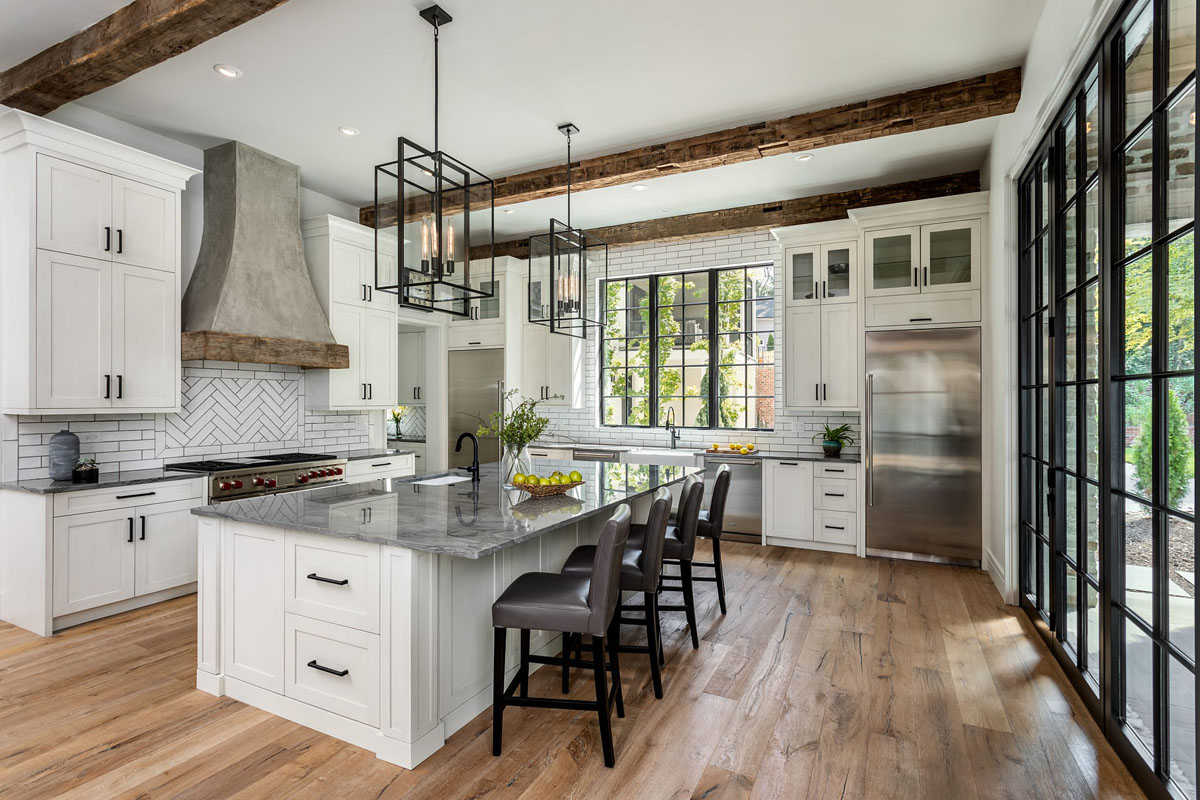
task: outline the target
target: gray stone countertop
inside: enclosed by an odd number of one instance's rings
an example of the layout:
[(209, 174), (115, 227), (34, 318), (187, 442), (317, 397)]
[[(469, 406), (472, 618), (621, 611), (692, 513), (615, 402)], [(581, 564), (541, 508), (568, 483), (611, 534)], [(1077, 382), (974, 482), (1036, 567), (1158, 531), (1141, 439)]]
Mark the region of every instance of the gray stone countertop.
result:
[(343, 458), (350, 461), (372, 459), (400, 455), (411, 454), (415, 451), (400, 448), (361, 448), (341, 450), (334, 449), (320, 451), (330, 457)]
[(738, 459), (751, 459), (756, 458), (776, 460), (798, 460), (829, 463), (828, 464), (846, 463), (857, 464), (860, 460), (857, 454), (844, 454), (837, 458), (827, 458), (821, 452), (809, 451), (783, 451), (779, 450), (757, 451), (746, 455), (724, 452), (717, 454), (698, 450), (697, 453), (706, 457)]
[(0, 483), (0, 489), (21, 491), (39, 494), (49, 494), (84, 491), (159, 482), (195, 479), (205, 479), (205, 474), (164, 469), (151, 469), (119, 472), (115, 470), (106, 472), (102, 469), (97, 483), (73, 483), (69, 481), (54, 481), (48, 478), (5, 482)]
[(462, 470), (336, 486), (236, 501), (193, 509), (192, 514), (412, 549), (476, 560), (546, 533), (610, 511), (622, 503), (654, 492), (659, 486), (670, 485), (700, 470), (690, 467), (548, 460), (537, 464), (540, 473), (580, 471), (586, 483), (560, 496), (533, 499), (518, 490), (501, 487), (499, 463), (482, 464), (479, 484), (468, 481), (441, 486), (417, 485), (417, 481), (448, 475), (466, 475)]

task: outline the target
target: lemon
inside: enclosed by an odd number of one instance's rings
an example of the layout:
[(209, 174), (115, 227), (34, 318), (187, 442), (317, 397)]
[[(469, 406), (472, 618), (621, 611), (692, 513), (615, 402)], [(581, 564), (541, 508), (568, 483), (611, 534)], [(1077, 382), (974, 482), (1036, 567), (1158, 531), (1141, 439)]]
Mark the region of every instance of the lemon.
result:
[(572, 471), (569, 476), (572, 483), (578, 482), (582, 482), (583, 478), (582, 474), (578, 471)]
[(518, 473), (513, 476), (512, 481), (513, 485), (520, 485), (524, 483), (527, 479), (525, 475), (521, 473)]
[(756, 446), (752, 443), (751, 443), (746, 446), (747, 451), (753, 452), (756, 448)]
[(540, 478), (538, 481), (539, 485), (551, 485), (553, 479), (547, 478)]
[(749, 454), (750, 450), (746, 447), (742, 447), (738, 450), (740, 454), (745, 455)]

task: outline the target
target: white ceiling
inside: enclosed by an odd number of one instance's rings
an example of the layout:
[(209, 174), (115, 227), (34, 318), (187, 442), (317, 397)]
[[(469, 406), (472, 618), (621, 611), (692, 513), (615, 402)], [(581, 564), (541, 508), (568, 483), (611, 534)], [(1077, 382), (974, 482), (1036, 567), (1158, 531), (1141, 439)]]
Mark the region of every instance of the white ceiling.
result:
[(128, 0), (17, 0), (0, 0), (0, 72), (24, 61), (48, 47), (73, 35), (109, 15), (129, 2)]
[[(555, 125), (570, 120), (583, 130), (574, 140), (577, 159), (960, 78), (1021, 63), (1045, 0), (922, 0), (913, 2), (798, 0), (615, 0), (586, 4), (556, 0), (444, 0), (455, 20), (442, 30), (442, 148), (493, 177), (563, 162), (564, 142)], [(429, 0), (291, 0), (280, 8), (79, 102), (96, 110), (202, 147), (235, 138), (301, 165), (304, 185), (355, 205), (371, 201), (373, 164), (395, 159), (395, 138), (399, 133), (432, 146), (432, 30), (415, 12)], [(814, 161), (800, 165), (789, 156), (655, 180), (641, 197), (622, 188), (584, 193), (576, 199), (577, 224), (596, 225), (703, 210), (815, 193), (821, 187), (840, 188), (979, 167), (995, 124), (984, 122), (823, 150)], [(499, 223), (512, 232), (540, 229), (550, 212), (562, 213), (561, 202), (530, 203)], [(215, 63), (231, 63), (245, 72), (239, 80), (222, 79), (211, 68)], [(341, 124), (363, 131), (353, 139), (337, 132)]]

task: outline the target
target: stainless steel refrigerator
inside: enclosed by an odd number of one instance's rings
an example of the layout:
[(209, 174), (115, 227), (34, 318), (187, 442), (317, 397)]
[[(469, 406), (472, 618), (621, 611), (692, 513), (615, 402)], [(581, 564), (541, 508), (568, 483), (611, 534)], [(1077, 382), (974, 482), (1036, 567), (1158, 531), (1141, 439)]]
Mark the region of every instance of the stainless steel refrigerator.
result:
[[(489, 421), (492, 413), (499, 410), (503, 388), (504, 349), (450, 350), (448, 361), (448, 463), (451, 468), (470, 466), (472, 458), (472, 449), (469, 442), (464, 442), (462, 451), (455, 453), (455, 445), (462, 432), (476, 433), (482, 421)], [(499, 443), (497, 437), (481, 437), (479, 441), (479, 462), (484, 463), (499, 461)]]
[(879, 331), (866, 333), (867, 394), (865, 411), (866, 507), (866, 546), (868, 554), (978, 566), (982, 557), (981, 482), (981, 335), (978, 327), (914, 331)]

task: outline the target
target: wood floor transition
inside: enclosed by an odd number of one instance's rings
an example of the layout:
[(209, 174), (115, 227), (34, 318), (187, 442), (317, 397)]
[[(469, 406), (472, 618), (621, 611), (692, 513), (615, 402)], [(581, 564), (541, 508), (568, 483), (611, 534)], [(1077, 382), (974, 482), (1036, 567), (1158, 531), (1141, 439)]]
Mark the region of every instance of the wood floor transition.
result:
[[(1004, 605), (985, 573), (973, 570), (727, 543), (729, 614), (720, 616), (711, 583), (699, 593), (701, 648), (692, 651), (680, 615), (666, 615), (665, 700), (654, 701), (643, 656), (621, 659), (628, 718), (614, 720), (617, 768), (603, 768), (594, 714), (512, 708), (506, 713), (504, 757), (490, 756), (490, 713), (483, 714), (453, 736), (440, 752), (410, 773), (378, 760), (370, 753), (231, 700), (195, 691), (195, 598), (187, 597), (75, 628), (48, 640), (0, 623), (0, 798), (476, 798), (955, 798), (1143, 798), (1022, 613)], [(549, 671), (532, 678), (533, 694), (557, 693), (557, 676)], [(573, 687), (581, 697), (592, 690), (581, 672)]]

